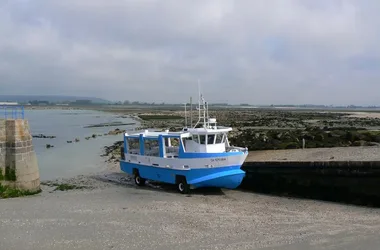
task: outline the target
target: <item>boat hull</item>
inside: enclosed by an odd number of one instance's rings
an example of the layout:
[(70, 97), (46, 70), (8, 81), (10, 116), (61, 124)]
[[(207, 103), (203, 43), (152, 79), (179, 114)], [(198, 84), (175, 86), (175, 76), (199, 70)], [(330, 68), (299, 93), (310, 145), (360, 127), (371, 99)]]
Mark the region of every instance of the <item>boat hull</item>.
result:
[(186, 178), (187, 183), (193, 188), (208, 187), (213, 187), (231, 189), (237, 188), (241, 183), (246, 173), (241, 169), (241, 165), (236, 165), (221, 167), (208, 168), (186, 169), (182, 170), (145, 165), (127, 162), (121, 159), (120, 164), (120, 170), (129, 174), (134, 174), (134, 169), (138, 170), (140, 176), (145, 179), (168, 183), (175, 184), (178, 176), (182, 176)]

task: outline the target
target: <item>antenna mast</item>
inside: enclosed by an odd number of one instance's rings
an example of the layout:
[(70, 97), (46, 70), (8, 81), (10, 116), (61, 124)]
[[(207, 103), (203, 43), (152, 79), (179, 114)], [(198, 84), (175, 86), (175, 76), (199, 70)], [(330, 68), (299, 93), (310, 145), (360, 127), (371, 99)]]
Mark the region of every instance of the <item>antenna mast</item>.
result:
[(183, 104), (185, 105), (185, 126), (187, 129), (187, 113), (186, 110), (187, 112), (186, 107), (187, 103)]
[(192, 112), (193, 114), (192, 109), (192, 97), (190, 97), (190, 127), (192, 127)]
[(207, 120), (207, 127), (208, 129), (210, 125), (209, 120), (209, 115), (208, 106), (208, 102), (206, 102), (206, 111), (207, 113), (206, 114), (207, 118), (206, 116)]
[(201, 118), (201, 95), (200, 86), (200, 82), (198, 78), (198, 113), (199, 117), (198, 122), (198, 124)]
[[(208, 118), (208, 103), (206, 103), (202, 94), (201, 93), (200, 88), (200, 84), (198, 79), (198, 95), (199, 99), (198, 104), (198, 115), (199, 117), (197, 122), (194, 127), (194, 128), (201, 122), (203, 117), (203, 127), (206, 128), (208, 127), (208, 121), (205, 119)], [(202, 111), (202, 115), (201, 113)]]

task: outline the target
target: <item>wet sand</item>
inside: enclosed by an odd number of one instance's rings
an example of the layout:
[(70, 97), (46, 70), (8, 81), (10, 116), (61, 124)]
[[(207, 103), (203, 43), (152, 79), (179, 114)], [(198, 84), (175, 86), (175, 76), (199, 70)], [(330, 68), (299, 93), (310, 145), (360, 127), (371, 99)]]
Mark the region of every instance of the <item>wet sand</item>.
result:
[(380, 118), (380, 113), (379, 111), (375, 112), (366, 112), (362, 111), (364, 112), (343, 112), (346, 113), (349, 117), (356, 118), (376, 118), (376, 119)]
[(40, 194), (29, 197), (0, 200), (0, 249), (8, 250), (19, 249), (131, 249), (378, 249), (380, 232), (380, 210), (378, 209), (337, 204), (319, 201), (284, 198), (234, 190), (203, 189), (194, 191), (191, 195), (182, 195), (177, 193), (173, 186), (167, 185), (162, 186), (152, 185), (142, 188), (136, 187), (130, 177), (119, 172), (117, 164), (110, 164), (108, 171), (91, 176), (78, 176), (65, 182), (87, 186), (86, 190), (52, 191), (53, 187), (43, 186), (44, 191)]

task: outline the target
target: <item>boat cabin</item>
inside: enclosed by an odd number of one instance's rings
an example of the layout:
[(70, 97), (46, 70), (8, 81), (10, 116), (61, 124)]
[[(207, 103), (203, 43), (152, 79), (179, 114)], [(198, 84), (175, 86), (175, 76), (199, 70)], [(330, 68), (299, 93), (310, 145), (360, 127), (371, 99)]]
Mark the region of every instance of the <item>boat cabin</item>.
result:
[(232, 131), (232, 128), (228, 127), (218, 126), (215, 118), (210, 118), (208, 114), (208, 105), (204, 100), (201, 94), (198, 107), (199, 119), (193, 127), (192, 118), (190, 120), (190, 128), (187, 127), (186, 105), (185, 108), (185, 128), (179, 132), (170, 132), (167, 130), (164, 132), (154, 132), (146, 130), (142, 133), (138, 133), (130, 135), (126, 133), (124, 136), (124, 152), (127, 154), (132, 154), (148, 156), (152, 156), (166, 158), (194, 158), (207, 156), (207, 154), (220, 155), (227, 153), (242, 151), (248, 151), (244, 148), (230, 146), (228, 139), (228, 132)]
[(212, 129), (200, 128), (196, 128), (186, 129), (180, 132), (168, 132), (170, 131), (160, 132), (145, 131), (142, 133), (138, 133), (129, 135), (126, 133), (124, 137), (124, 143), (125, 153), (131, 154), (169, 158), (181, 158), (193, 153), (223, 153), (228, 151), (229, 146), (228, 133), (231, 129), (229, 128), (218, 128)]
[(221, 153), (226, 152), (226, 150), (229, 146), (228, 133), (231, 129), (230, 128), (216, 129), (196, 128), (194, 129), (189, 129), (191, 136), (183, 139), (184, 148), (185, 152), (202, 153)]

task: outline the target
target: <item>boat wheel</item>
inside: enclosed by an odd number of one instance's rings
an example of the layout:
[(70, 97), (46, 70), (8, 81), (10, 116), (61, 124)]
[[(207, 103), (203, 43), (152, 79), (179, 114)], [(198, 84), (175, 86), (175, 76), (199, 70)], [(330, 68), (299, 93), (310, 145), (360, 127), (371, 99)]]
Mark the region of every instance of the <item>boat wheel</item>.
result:
[(183, 194), (185, 194), (189, 193), (190, 189), (190, 188), (185, 179), (182, 179), (178, 182), (177, 187), (178, 191)]
[(145, 181), (146, 181), (143, 177), (142, 179), (138, 173), (137, 172), (134, 176), (134, 180), (136, 184), (136, 185), (141, 186), (145, 185)]

